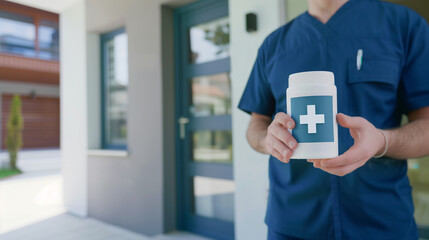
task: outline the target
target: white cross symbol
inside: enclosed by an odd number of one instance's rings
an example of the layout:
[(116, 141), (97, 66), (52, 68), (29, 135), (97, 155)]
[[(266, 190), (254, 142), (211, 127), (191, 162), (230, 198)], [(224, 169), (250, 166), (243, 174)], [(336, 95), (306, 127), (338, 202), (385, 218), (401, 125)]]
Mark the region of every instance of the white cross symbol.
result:
[(307, 124), (308, 126), (308, 134), (313, 134), (317, 133), (316, 124), (324, 124), (325, 122), (325, 118), (324, 114), (316, 114), (315, 107), (315, 105), (307, 105), (307, 115), (301, 115), (300, 118), (300, 124)]

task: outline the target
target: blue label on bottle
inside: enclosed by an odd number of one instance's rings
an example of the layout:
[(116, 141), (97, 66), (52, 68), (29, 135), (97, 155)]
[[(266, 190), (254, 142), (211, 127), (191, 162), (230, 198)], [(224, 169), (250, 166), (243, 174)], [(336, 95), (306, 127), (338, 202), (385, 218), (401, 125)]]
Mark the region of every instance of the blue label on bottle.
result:
[(301, 97), (291, 98), (291, 117), (295, 120), (296, 126), (292, 131), (292, 134), (298, 143), (323, 142), (334, 142), (333, 113), (333, 96), (309, 96), (307, 97)]

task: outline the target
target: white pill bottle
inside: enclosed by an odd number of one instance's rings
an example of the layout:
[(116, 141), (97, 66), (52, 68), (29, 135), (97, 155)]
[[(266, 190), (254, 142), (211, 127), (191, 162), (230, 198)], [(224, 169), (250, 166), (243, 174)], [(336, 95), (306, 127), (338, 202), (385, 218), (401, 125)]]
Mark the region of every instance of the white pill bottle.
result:
[(296, 73), (289, 76), (289, 86), (286, 92), (287, 110), (287, 114), (293, 118), (296, 124), (294, 129), (289, 131), (297, 141), (298, 145), (291, 158), (294, 159), (321, 159), (332, 158), (338, 156), (338, 127), (336, 119), (337, 111), (337, 91), (333, 72), (323, 71), (311, 71)]

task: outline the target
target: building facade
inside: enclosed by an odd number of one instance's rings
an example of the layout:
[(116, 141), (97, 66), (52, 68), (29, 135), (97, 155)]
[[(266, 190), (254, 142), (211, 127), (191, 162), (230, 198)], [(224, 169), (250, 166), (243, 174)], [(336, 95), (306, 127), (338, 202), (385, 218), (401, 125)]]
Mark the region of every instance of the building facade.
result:
[(13, 95), (17, 94), (21, 97), (24, 128), (23, 129), (23, 149), (33, 149), (60, 148), (60, 114), (59, 85), (60, 77), (59, 70), (60, 66), (59, 59), (59, 15), (54, 13), (10, 2), (0, 1), (0, 73), (1, 139), (1, 149), (6, 150), (7, 123), (10, 112), (10, 105)]

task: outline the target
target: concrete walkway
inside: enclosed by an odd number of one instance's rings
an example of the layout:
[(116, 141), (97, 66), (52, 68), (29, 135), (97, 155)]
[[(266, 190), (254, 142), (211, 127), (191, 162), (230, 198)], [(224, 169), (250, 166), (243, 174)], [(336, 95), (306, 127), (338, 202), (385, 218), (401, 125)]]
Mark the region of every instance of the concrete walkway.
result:
[(27, 173), (0, 181), (0, 239), (3, 240), (207, 240), (209, 239), (186, 233), (178, 232), (151, 237), (144, 236), (91, 218), (79, 218), (66, 213), (63, 206), (62, 191), (62, 177), (59, 171), (51, 172)]
[[(18, 155), (18, 168), (24, 172), (30, 172), (53, 171), (55, 170), (58, 171), (61, 169), (61, 153), (60, 149), (39, 149), (35, 150), (21, 150)], [(0, 167), (5, 166), (9, 166), (9, 153), (6, 151), (0, 151)]]
[(0, 235), (0, 240), (82, 240), (206, 240), (203, 238), (186, 233), (175, 233), (153, 237), (146, 237), (142, 235), (117, 227), (89, 218), (80, 218), (72, 216), (68, 214), (62, 214), (46, 220)]
[(0, 180), (0, 234), (61, 214), (65, 212), (63, 205), (63, 182), (62, 177), (59, 171), (52, 171), (48, 172), (36, 172), (23, 174), (2, 180)]

